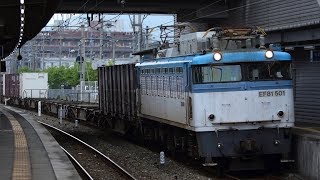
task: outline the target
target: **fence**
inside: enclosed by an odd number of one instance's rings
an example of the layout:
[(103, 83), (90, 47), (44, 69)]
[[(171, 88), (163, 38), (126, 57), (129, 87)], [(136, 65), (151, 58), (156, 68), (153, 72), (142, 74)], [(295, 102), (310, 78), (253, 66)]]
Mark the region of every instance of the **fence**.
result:
[(22, 98), (47, 98), (48, 90), (49, 89), (26, 89), (23, 91)]
[(82, 90), (82, 93), (81, 90), (65, 89), (49, 89), (48, 92), (48, 98), (53, 99), (65, 100), (70, 101), (78, 101), (94, 103), (98, 103), (98, 91), (93, 90)]

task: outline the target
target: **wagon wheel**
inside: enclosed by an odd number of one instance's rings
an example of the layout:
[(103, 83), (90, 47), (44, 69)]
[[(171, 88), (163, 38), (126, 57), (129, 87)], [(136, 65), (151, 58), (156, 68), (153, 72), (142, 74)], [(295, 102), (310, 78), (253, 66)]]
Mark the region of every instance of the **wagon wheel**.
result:
[(76, 116), (74, 111), (76, 111), (70, 107), (68, 107), (67, 110), (67, 114), (66, 115), (69, 120), (77, 119), (76, 118)]
[(49, 106), (47, 104), (43, 104), (42, 107), (43, 110), (42, 111), (47, 114), (51, 111), (49, 111)]
[(22, 103), (25, 108), (25, 109), (29, 110), (30, 109), (29, 105), (29, 101), (23, 101)]
[(94, 113), (93, 115), (92, 111), (88, 110), (86, 112), (86, 121), (90, 123), (95, 124), (96, 122), (95, 123)]
[(100, 114), (99, 114), (97, 119), (97, 123), (98, 127), (102, 128), (105, 127), (105, 120), (104, 115)]

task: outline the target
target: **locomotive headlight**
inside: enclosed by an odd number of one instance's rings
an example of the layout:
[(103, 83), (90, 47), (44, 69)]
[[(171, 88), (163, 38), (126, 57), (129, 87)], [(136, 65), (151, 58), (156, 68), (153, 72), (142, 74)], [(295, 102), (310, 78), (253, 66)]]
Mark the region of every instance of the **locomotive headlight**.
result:
[(273, 58), (274, 55), (273, 51), (269, 50), (268, 49), (265, 53), (266, 58), (271, 59), (269, 58)]
[(281, 144), (280, 143), (280, 140), (274, 140), (274, 144), (277, 145)]
[(279, 111), (277, 114), (280, 118), (283, 117), (284, 113), (283, 111)]
[(214, 60), (216, 61), (220, 61), (222, 58), (222, 54), (219, 52), (214, 52), (213, 55)]
[(209, 120), (212, 121), (213, 121), (215, 117), (214, 114), (210, 114), (208, 117)]

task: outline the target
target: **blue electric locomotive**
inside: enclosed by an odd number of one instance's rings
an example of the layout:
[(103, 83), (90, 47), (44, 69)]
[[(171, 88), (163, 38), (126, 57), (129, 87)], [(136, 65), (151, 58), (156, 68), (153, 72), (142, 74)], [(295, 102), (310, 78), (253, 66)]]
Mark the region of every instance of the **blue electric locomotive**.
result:
[[(232, 169), (239, 168), (246, 169), (264, 167), (264, 161), (269, 159), (280, 161), (281, 155), (290, 153), (290, 128), (294, 126), (294, 115), (291, 67), (291, 57), (288, 53), (279, 51), (276, 46), (265, 48), (264, 37), (259, 31), (248, 29), (243, 30), (215, 29), (211, 32), (199, 32), (181, 37), (179, 47), (163, 50), (157, 55), (162, 57), (146, 60), (136, 64), (138, 84), (138, 115), (140, 119), (144, 138), (158, 142), (170, 152), (184, 152), (192, 157), (199, 157), (203, 159), (205, 165), (218, 165), (222, 163)], [(210, 43), (210, 52), (202, 47)], [(213, 37), (206, 38), (209, 34)]]

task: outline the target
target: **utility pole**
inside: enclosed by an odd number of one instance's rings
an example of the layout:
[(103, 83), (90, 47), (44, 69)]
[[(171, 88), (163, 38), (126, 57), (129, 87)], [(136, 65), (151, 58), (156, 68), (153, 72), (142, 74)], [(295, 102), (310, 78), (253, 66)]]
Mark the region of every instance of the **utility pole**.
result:
[(85, 42), (84, 29), (84, 25), (81, 25), (81, 38), (79, 48), (79, 58), (80, 56), (79, 63), (80, 85), (80, 101), (82, 101), (83, 97), (82, 98), (83, 94), (83, 83), (85, 80), (85, 68), (86, 64), (85, 59), (85, 48), (84, 50)]
[(35, 71), (35, 66), (36, 56), (35, 45), (35, 41), (33, 41), (32, 48), (33, 57), (31, 61), (31, 70), (34, 71)]
[[(134, 39), (134, 51), (141, 51), (142, 49), (142, 23), (141, 14), (138, 14), (138, 22), (136, 22), (136, 15), (133, 15), (133, 20), (131, 22), (133, 28), (134, 36), (135, 36)], [(137, 27), (139, 28), (136, 28)]]
[(116, 22), (114, 21), (106, 21), (107, 32), (106, 33), (108, 44), (108, 48), (111, 47), (112, 47), (112, 55), (111, 53), (112, 61), (116, 60), (113, 58), (115, 58), (114, 45), (114, 38), (112, 37), (112, 33), (110, 28), (115, 25), (111, 24)]
[(60, 34), (59, 41), (59, 67), (61, 67), (62, 63), (62, 37)]
[(145, 49), (148, 49), (149, 47), (149, 28), (150, 27), (146, 26), (146, 34), (145, 45)]
[(116, 40), (114, 39), (112, 39), (112, 58), (114, 62), (115, 60), (115, 46)]
[(138, 24), (137, 24), (139, 32), (138, 30), (138, 51), (141, 51), (142, 49), (142, 25), (141, 18), (141, 14), (139, 14), (138, 17)]
[(45, 48), (44, 50), (45, 40), (45, 36), (43, 32), (42, 35), (42, 53), (41, 57), (42, 55), (41, 60), (41, 69), (44, 70), (44, 52)]
[(101, 23), (100, 26), (101, 24), (100, 31), (100, 50), (99, 54), (100, 52), (99, 56), (100, 60), (102, 60), (103, 48), (103, 40), (104, 36), (103, 38), (104, 32), (104, 24), (103, 26), (104, 21), (102, 17)]
[(92, 35), (93, 33), (91, 27), (89, 30), (90, 34), (90, 38), (88, 39), (90, 39), (89, 44), (90, 42), (89, 46), (91, 47), (90, 50), (90, 55), (89, 53), (90, 59), (89, 57), (90, 61), (90, 62), (94, 59), (95, 55), (93, 52), (94, 44)]
[(81, 36), (80, 49), (79, 53), (80, 51), (80, 68), (79, 66), (80, 70), (80, 81), (85, 81), (85, 64), (86, 66), (85, 59), (85, 40), (84, 25), (81, 25)]

